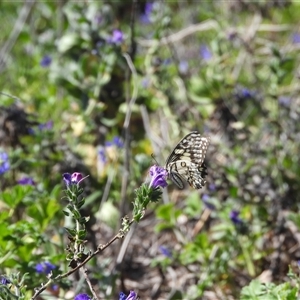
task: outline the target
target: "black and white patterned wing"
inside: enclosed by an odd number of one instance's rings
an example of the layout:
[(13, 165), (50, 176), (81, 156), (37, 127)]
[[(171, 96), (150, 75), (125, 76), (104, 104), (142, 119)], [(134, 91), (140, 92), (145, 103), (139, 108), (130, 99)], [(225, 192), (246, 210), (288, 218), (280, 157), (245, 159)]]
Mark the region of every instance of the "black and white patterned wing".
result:
[(204, 186), (205, 182), (205, 177), (207, 174), (207, 170), (204, 164), (205, 155), (209, 144), (209, 138), (201, 136), (197, 131), (190, 133), (181, 140), (174, 149), (168, 158), (165, 167), (169, 174), (170, 179), (181, 189), (184, 187), (184, 180), (188, 182), (193, 188), (198, 189)]

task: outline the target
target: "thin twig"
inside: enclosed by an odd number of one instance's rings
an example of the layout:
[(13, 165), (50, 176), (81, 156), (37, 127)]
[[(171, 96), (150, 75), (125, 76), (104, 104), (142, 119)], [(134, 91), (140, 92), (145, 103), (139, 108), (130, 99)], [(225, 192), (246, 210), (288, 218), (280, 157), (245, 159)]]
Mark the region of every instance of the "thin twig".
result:
[[(108, 243), (104, 244), (105, 245), (100, 244), (97, 246), (97, 250), (88, 256), (86, 259), (71, 270), (63, 274), (58, 275), (54, 278), (50, 278), (47, 283), (43, 284), (41, 288), (35, 291), (35, 293), (30, 300), (34, 300), (38, 298), (36, 297), (41, 294), (49, 285), (55, 281), (56, 281), (60, 280), (69, 276), (85, 265), (87, 263), (94, 257), (103, 251), (108, 247), (114, 242), (119, 239), (123, 239), (124, 235), (120, 233), (119, 233), (113, 237)], [(131, 226), (134, 222), (133, 218), (128, 224), (128, 226)]]
[(143, 39), (138, 40), (138, 44), (139, 44), (144, 47), (151, 47), (156, 44), (165, 45), (169, 43), (174, 43), (179, 41), (187, 37), (188, 36), (200, 31), (205, 31), (214, 29), (217, 30), (221, 27), (219, 25), (216, 21), (212, 20), (208, 20), (201, 23), (192, 25), (188, 27), (181, 30), (174, 34), (172, 34), (159, 40), (141, 40)]
[(17, 20), (13, 29), (8, 39), (0, 51), (0, 72), (2, 72), (5, 67), (8, 56), (11, 51), (21, 32), (27, 19), (32, 8), (35, 3), (35, 0), (27, 0), (24, 4), (21, 10)]
[(94, 299), (100, 300), (99, 299), (90, 280), (87, 273), (88, 272), (87, 268), (83, 267), (82, 270), (82, 274), (83, 272), (86, 281), (94, 297)]

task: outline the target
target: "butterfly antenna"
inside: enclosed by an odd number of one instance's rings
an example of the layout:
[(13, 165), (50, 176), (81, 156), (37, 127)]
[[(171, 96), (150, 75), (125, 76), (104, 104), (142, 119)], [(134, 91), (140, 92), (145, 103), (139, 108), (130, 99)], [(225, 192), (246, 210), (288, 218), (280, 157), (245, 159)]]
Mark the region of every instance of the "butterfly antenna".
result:
[(152, 152), (151, 156), (153, 160), (154, 160), (157, 165), (159, 165), (156, 159), (155, 158), (154, 154)]

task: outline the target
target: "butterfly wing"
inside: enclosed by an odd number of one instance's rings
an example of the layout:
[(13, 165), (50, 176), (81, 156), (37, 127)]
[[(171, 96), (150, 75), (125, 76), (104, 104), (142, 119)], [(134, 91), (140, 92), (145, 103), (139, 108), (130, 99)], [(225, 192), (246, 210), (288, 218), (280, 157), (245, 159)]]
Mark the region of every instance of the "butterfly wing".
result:
[(165, 168), (168, 171), (170, 179), (181, 189), (184, 187), (184, 180), (186, 180), (193, 188), (198, 189), (205, 185), (205, 181), (204, 179), (207, 174), (207, 170), (204, 161), (205, 156), (209, 143), (209, 138), (201, 136), (197, 131), (192, 132), (186, 136), (179, 142), (170, 155), (167, 160)]

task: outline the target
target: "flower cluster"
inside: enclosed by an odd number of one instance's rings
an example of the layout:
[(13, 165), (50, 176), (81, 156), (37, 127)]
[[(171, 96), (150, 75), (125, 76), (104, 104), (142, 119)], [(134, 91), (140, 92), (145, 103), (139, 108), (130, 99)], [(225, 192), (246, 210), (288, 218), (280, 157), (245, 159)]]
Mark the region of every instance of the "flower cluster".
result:
[(67, 173), (63, 174), (63, 179), (67, 187), (74, 184), (78, 184), (84, 179), (81, 173), (77, 172), (75, 172), (71, 174), (69, 173)]
[(168, 185), (167, 182), (168, 173), (164, 168), (155, 165), (150, 168), (149, 173), (151, 177), (151, 180), (149, 186), (150, 187), (154, 189), (161, 187), (163, 188), (167, 186)]

